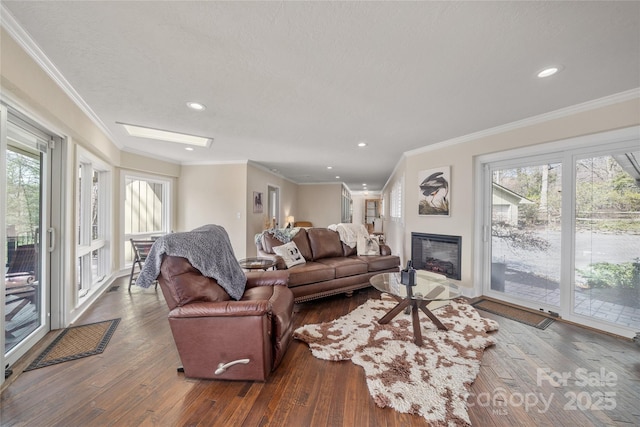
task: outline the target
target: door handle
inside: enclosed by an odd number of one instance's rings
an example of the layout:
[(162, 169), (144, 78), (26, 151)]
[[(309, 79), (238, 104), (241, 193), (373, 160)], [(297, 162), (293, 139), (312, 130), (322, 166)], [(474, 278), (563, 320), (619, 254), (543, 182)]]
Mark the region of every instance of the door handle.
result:
[(48, 251), (52, 253), (55, 249), (55, 245), (56, 235), (55, 228), (51, 227), (46, 230), (49, 234), (49, 244)]

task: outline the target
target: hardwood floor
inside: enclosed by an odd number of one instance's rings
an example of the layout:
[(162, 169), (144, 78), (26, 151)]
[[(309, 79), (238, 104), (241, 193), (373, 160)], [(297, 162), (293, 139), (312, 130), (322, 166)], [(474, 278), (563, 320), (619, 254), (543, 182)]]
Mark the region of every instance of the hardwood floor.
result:
[[(281, 365), (265, 383), (191, 380), (176, 372), (180, 363), (166, 317), (168, 310), (160, 290), (135, 288), (129, 294), (125, 277), (117, 282), (118, 289), (104, 294), (98, 302), (77, 324), (83, 324), (120, 317), (121, 322), (103, 354), (14, 375), (6, 381), (0, 399), (0, 425), (5, 426), (396, 426), (427, 426), (421, 417), (377, 407), (369, 396), (362, 369), (350, 362), (329, 362), (314, 358), (304, 343), (294, 340)], [(498, 344), (485, 350), (479, 375), (471, 388), (469, 415), (475, 426), (640, 425), (640, 347), (628, 341), (556, 321), (543, 331), (482, 311), (481, 315), (499, 321)], [(377, 291), (368, 288), (349, 298), (338, 296), (296, 305), (295, 326), (334, 319), (349, 312), (369, 298), (378, 297)], [(54, 331), (13, 368), (18, 374), (58, 334)], [(540, 369), (572, 375), (566, 382), (553, 384), (548, 378), (539, 378)]]

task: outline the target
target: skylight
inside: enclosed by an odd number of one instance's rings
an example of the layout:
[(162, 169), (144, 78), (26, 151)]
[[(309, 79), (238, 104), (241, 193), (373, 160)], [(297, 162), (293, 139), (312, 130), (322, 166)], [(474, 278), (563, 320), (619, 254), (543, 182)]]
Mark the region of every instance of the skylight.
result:
[(204, 137), (192, 135), (157, 129), (134, 125), (120, 123), (130, 135), (136, 137), (158, 140), (197, 146), (202, 147), (209, 147), (212, 139)]

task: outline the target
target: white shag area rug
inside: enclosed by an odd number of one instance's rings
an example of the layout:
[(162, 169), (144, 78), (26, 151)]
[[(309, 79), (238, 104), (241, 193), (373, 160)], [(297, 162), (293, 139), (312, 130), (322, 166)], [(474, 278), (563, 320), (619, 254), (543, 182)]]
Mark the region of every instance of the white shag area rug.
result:
[(454, 300), (450, 303), (433, 311), (446, 327), (447, 331), (438, 330), (423, 312), (419, 314), (424, 344), (420, 347), (413, 343), (413, 328), (410, 314), (401, 313), (388, 324), (382, 326), (376, 322), (398, 303), (389, 296), (383, 293), (382, 299), (368, 301), (348, 314), (331, 322), (306, 325), (295, 330), (294, 338), (308, 343), (312, 353), (317, 358), (334, 361), (350, 360), (355, 364), (364, 367), (369, 393), (379, 407), (390, 407), (400, 412), (420, 415), (434, 426), (459, 426), (470, 425), (466, 402), (470, 387), (478, 373), (484, 349), (496, 343), (495, 338), (487, 333), (498, 329), (498, 324), (494, 320), (482, 318), (474, 308), (462, 300)]

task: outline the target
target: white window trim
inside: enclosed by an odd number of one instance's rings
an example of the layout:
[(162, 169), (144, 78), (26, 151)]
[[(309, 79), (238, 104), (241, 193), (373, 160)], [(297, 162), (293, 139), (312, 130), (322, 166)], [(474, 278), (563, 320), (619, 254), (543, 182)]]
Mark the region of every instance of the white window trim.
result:
[[(86, 176), (92, 176), (94, 170), (101, 174), (98, 199), (98, 214), (100, 219), (98, 233), (98, 239), (91, 239), (91, 221), (85, 221), (81, 218), (76, 218), (76, 226), (80, 224), (80, 241), (76, 242), (76, 251), (74, 264), (80, 260), (84, 263), (82, 271), (84, 275), (82, 279), (84, 293), (77, 292), (76, 305), (80, 304), (95, 292), (99, 287), (95, 286), (110, 276), (110, 270), (112, 254), (110, 247), (111, 237), (113, 228), (111, 219), (110, 202), (112, 200), (111, 181), (113, 174), (113, 169), (110, 165), (80, 146), (77, 146), (76, 172), (81, 165), (88, 165)], [(103, 248), (106, 255), (98, 258), (98, 274), (94, 277), (91, 273), (91, 259), (86, 259), (92, 252)], [(92, 184), (91, 179), (83, 179), (82, 184), (83, 188), (76, 188), (77, 193), (81, 191), (85, 194), (91, 194)], [(91, 212), (91, 198), (84, 196), (82, 202), (81, 213)], [(78, 178), (76, 174), (76, 187)], [(76, 277), (74, 272), (74, 283)]]

